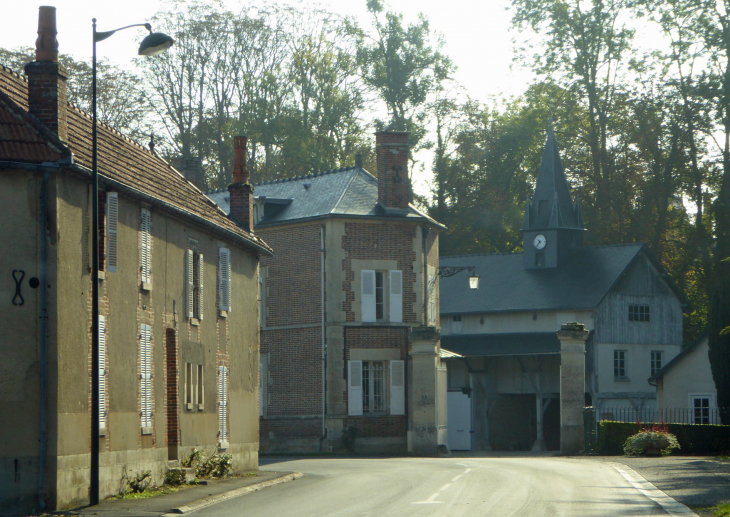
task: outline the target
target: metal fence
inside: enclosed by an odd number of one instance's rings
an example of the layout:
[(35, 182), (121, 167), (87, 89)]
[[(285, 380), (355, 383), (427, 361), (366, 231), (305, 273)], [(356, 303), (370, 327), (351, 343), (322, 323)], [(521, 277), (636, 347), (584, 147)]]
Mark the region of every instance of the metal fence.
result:
[(730, 408), (723, 408), (699, 406), (695, 407), (673, 408), (646, 408), (624, 407), (610, 407), (596, 408), (596, 416), (599, 421), (638, 422), (645, 424), (657, 423), (690, 424), (719, 424), (730, 421)]

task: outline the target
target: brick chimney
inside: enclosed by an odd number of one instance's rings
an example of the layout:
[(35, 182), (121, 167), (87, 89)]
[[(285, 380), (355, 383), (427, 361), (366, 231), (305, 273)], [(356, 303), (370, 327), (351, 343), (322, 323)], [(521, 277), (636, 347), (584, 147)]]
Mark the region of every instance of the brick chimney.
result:
[(408, 163), (409, 151), (408, 140), (409, 134), (405, 132), (377, 132), (376, 137), (376, 148), (378, 183), (378, 201), (386, 210), (393, 209), (400, 211), (407, 210), (410, 201), (411, 187), (408, 172)]
[(247, 137), (243, 136), (234, 136), (234, 151), (233, 182), (228, 188), (230, 195), (230, 216), (241, 226), (249, 232), (253, 232), (254, 225), (253, 216), (253, 194), (254, 188), (249, 182), (249, 175), (246, 163), (247, 157)]
[(58, 63), (58, 43), (56, 37), (56, 8), (49, 6), (40, 6), (39, 12), (38, 37), (36, 41), (36, 61), (29, 63), (25, 66), (25, 73), (28, 77), (29, 111), (50, 130), (56, 133), (61, 141), (67, 142), (67, 93), (66, 84), (68, 73), (66, 69)]

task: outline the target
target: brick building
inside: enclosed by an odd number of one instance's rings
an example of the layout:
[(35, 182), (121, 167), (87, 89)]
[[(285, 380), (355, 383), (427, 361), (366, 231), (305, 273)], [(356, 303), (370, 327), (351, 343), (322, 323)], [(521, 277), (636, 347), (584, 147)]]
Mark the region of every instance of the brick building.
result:
[[(411, 188), (408, 176), (408, 133), (385, 132), (376, 134), (378, 180), (358, 163), (352, 167), (255, 185), (253, 218), (257, 234), (273, 247), (275, 256), (262, 258), (260, 283), (261, 317), (261, 414), (260, 437), (262, 451), (312, 451), (340, 449), (343, 426), (357, 428), (356, 450), (364, 452), (406, 452), (436, 454), (437, 445), (445, 443), (445, 369), (440, 366), (438, 338), (438, 232), (444, 227), (409, 204)], [(229, 210), (230, 192), (220, 191), (208, 194), (225, 211)]]
[[(207, 197), (157, 155), (102, 124), (98, 128), (99, 153), (100, 303), (99, 392), (100, 406), (100, 497), (118, 494), (125, 476), (150, 470), (155, 483), (162, 484), (169, 460), (177, 460), (195, 448), (232, 454), (235, 470), (258, 468), (258, 257), (272, 252), (263, 241), (224, 215)], [(3, 213), (0, 238), (5, 244), (0, 259), (0, 373), (0, 414), (0, 511), (5, 515), (65, 507), (88, 502), (90, 475), (92, 367), (91, 265), (92, 261), (91, 117), (66, 102), (66, 73), (57, 60), (55, 8), (41, 7), (42, 21), (35, 61), (25, 66), (27, 77), (0, 66), (0, 204)]]

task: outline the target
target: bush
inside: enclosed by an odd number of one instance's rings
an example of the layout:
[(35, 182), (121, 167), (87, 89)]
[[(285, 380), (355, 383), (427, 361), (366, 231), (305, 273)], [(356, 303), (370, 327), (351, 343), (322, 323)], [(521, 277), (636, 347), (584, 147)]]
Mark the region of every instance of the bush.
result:
[(194, 449), (188, 456), (184, 457), (181, 461), (181, 466), (187, 468), (196, 468), (203, 460), (204, 458), (202, 450)]
[(172, 486), (178, 486), (182, 485), (186, 483), (186, 475), (184, 470), (180, 469), (171, 469), (166, 472), (165, 477), (164, 484)]
[[(722, 425), (673, 424), (667, 424), (667, 431), (676, 436), (678, 442), (681, 446), (681, 454), (692, 455), (706, 455), (717, 454), (730, 448), (730, 426)], [(639, 432), (639, 426), (635, 423), (607, 421), (600, 421), (598, 425), (597, 448), (596, 453), (606, 455), (620, 455), (624, 454), (623, 447), (629, 437)]]
[(673, 450), (680, 448), (677, 438), (672, 434), (662, 430), (643, 430), (636, 434), (629, 437), (624, 444), (624, 454), (629, 455), (658, 454), (659, 453), (667, 455), (672, 453)]
[(228, 454), (214, 454), (201, 462), (196, 469), (196, 475), (199, 477), (212, 477), (216, 478), (225, 476), (232, 470), (232, 455)]
[(126, 486), (122, 491), (122, 493), (142, 493), (148, 488), (152, 481), (151, 472), (149, 470), (140, 472), (130, 477), (126, 472), (126, 467), (125, 469), (122, 478)]

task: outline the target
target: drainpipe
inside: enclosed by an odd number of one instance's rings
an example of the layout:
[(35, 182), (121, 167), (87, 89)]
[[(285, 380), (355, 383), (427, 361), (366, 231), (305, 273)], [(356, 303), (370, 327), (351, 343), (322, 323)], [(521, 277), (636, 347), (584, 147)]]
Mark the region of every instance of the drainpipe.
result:
[(327, 436), (326, 419), (326, 327), (326, 315), (325, 304), (326, 300), (325, 291), (325, 248), (324, 235), (325, 227), (321, 225), (320, 232), (321, 278), (321, 340), (322, 382), (322, 430), (320, 440), (320, 453), (323, 449), (323, 443)]
[(427, 240), (430, 232), (430, 228), (427, 224), (422, 227), (422, 241), (423, 263), (423, 325), (424, 327), (428, 326), (427, 310), (428, 302), (428, 295), (427, 254)]
[(47, 398), (47, 333), (48, 311), (47, 290), (48, 280), (47, 261), (48, 249), (48, 188), (50, 173), (46, 171), (43, 177), (40, 198), (40, 289), (39, 297), (40, 307), (39, 365), (40, 396), (39, 405), (40, 412), (39, 419), (39, 447), (38, 476), (38, 500), (41, 511), (45, 509), (45, 470), (47, 446), (47, 418), (46, 414)]

